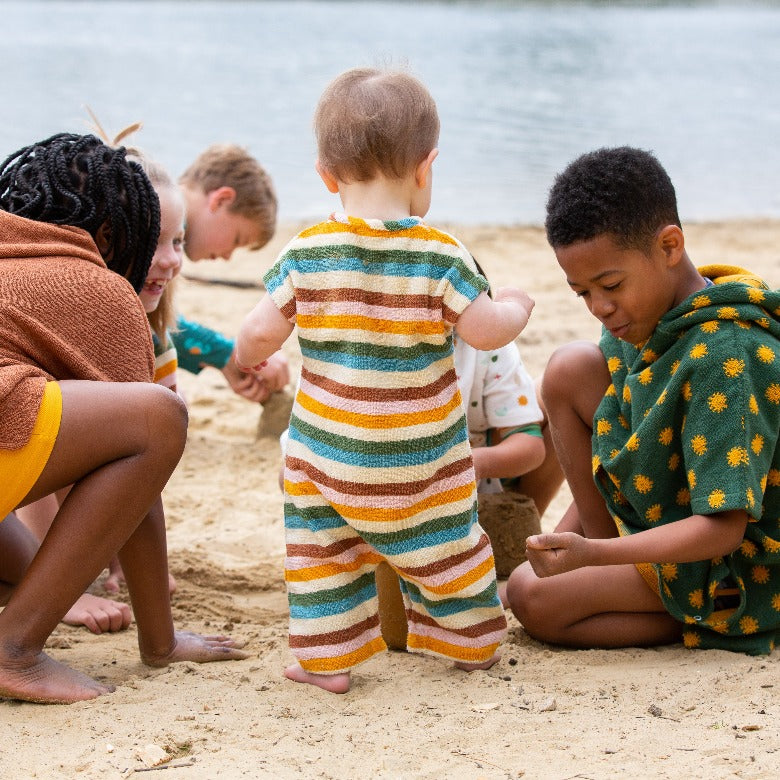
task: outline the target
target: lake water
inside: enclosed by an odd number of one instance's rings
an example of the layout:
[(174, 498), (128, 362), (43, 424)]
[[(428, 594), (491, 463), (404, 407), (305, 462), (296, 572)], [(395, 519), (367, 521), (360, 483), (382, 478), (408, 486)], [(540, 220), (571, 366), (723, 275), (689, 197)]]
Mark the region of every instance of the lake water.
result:
[(403, 64), (425, 81), (438, 103), (442, 124), (430, 220), (535, 224), (543, 220), (545, 196), (556, 172), (577, 155), (598, 146), (628, 144), (654, 150), (675, 181), (683, 219), (780, 214), (780, 4), (743, 2), (270, 2), (160, 1), (44, 2), (0, 2), (4, 71), (0, 92), (4, 118), (0, 126), (0, 156), (60, 130), (86, 132), (86, 104), (113, 133), (137, 119), (145, 123), (136, 141), (177, 175), (208, 143), (230, 140), (246, 146), (268, 167), (278, 187), (282, 218), (315, 218), (338, 205), (315, 175), (311, 115), (322, 88), (340, 71), (358, 65)]

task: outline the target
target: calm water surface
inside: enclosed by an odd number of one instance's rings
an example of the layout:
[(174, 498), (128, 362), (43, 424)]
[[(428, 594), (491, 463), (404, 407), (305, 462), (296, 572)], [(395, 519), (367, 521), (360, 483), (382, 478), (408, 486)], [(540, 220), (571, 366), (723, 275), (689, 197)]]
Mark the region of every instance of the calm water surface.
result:
[(315, 175), (311, 114), (324, 85), (342, 70), (356, 65), (405, 64), (428, 84), (440, 108), (442, 131), (430, 219), (527, 224), (543, 220), (545, 196), (556, 172), (577, 154), (602, 145), (631, 144), (654, 150), (673, 175), (684, 219), (780, 214), (780, 7), (779, 3), (429, 2), (129, 2), (26, 2), (0, 2), (4, 75), (0, 89), (5, 120), (0, 124), (0, 156), (60, 130), (85, 132), (86, 103), (112, 132), (136, 120), (145, 122), (136, 141), (177, 174), (210, 142), (232, 140), (248, 147), (269, 169), (277, 183), (283, 218), (318, 217), (338, 204)]

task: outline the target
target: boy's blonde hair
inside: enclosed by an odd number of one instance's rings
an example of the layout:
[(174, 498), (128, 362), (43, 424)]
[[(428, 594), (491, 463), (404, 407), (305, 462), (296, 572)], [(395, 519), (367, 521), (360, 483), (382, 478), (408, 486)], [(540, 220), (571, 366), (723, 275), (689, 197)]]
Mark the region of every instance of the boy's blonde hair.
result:
[(235, 189), (236, 197), (229, 210), (255, 222), (260, 229), (260, 246), (266, 244), (275, 233), (278, 206), (275, 192), (270, 176), (254, 157), (243, 148), (234, 144), (214, 144), (202, 152), (180, 177), (179, 183), (191, 189), (199, 189), (206, 194), (225, 186)]
[(343, 182), (366, 181), (379, 174), (398, 180), (409, 174), (437, 146), (440, 124), (435, 102), (425, 86), (416, 78), (405, 72), (359, 67), (341, 74), (326, 88), (319, 101), (314, 118), (314, 127), (321, 166), (338, 180)]

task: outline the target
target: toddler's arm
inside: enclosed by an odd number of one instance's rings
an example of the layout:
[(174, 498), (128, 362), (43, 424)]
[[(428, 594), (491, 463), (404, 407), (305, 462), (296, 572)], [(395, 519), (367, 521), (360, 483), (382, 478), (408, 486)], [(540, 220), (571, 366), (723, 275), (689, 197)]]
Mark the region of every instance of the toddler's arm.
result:
[(528, 559), (537, 576), (545, 577), (586, 566), (644, 563), (677, 563), (707, 560), (732, 553), (742, 542), (747, 522), (747, 514), (740, 509), (709, 515), (696, 515), (627, 536), (600, 539), (584, 537), (572, 532), (541, 534), (529, 537), (526, 542)]
[(459, 336), (470, 345), (480, 350), (496, 349), (509, 343), (515, 339), (527, 324), (535, 302), (521, 289), (505, 287), (497, 290), (493, 300), (484, 291), (461, 313), (456, 325), (456, 330)]
[(282, 314), (269, 295), (265, 295), (246, 317), (237, 335), (235, 350), (235, 361), (242, 370), (262, 371), (260, 364), (278, 350), (293, 331), (293, 325)]

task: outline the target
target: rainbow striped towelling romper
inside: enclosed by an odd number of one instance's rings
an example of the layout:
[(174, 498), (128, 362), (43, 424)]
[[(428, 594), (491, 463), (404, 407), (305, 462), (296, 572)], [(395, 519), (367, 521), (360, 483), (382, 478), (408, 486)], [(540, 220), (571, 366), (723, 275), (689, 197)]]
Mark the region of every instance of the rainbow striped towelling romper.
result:
[(453, 326), (462, 312), (487, 286), (466, 249), (452, 236), (423, 224), (418, 217), (386, 222), (335, 215), (302, 232), (289, 243), (264, 278), (268, 292), (285, 317), (297, 325), (304, 366), (291, 417), (285, 463), (286, 576), (290, 611), (290, 647), (303, 669), (327, 675), (344, 672), (386, 648), (380, 630), (374, 573), (377, 564), (386, 559), (400, 576), (409, 626), (408, 648), (464, 662), (482, 662), (493, 656), (507, 628), (497, 594), (494, 564), (489, 540), (478, 524), (474, 471), (452, 354)]

